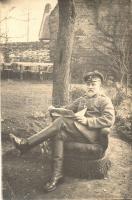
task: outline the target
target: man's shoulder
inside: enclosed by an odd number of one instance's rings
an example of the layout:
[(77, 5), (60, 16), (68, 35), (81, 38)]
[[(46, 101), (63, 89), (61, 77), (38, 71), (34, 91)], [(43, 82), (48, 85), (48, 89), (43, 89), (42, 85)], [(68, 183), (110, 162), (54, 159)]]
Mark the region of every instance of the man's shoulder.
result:
[[(100, 103), (100, 101), (103, 102), (111, 102), (111, 100), (106, 94), (102, 92), (103, 93), (101, 93), (94, 97), (94, 99), (97, 99)], [(87, 101), (85, 100), (89, 99), (87, 95), (88, 94), (83, 94), (85, 95), (81, 96), (74, 101), (80, 102), (78, 101)]]
[[(94, 99), (100, 99), (100, 100), (110, 100), (110, 98), (105, 93), (100, 93), (100, 94), (96, 95), (93, 97)], [(85, 94), (82, 96), (78, 98), (76, 100), (80, 101), (79, 100), (85, 100), (85, 99), (89, 99), (88, 95), (87, 94)], [(91, 99), (91, 98), (90, 99)]]
[(100, 92), (99, 96), (98, 94), (99, 98), (106, 99), (110, 99), (106, 94), (102, 92), (101, 94)]
[(111, 104), (112, 103), (110, 98), (104, 93), (100, 94), (99, 93), (98, 99), (100, 103), (105, 104), (109, 104), (110, 103)]

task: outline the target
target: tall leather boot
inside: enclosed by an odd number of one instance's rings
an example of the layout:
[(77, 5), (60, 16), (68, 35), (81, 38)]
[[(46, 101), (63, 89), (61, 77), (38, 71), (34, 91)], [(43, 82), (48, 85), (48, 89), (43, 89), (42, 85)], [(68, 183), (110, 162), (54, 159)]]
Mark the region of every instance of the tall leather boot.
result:
[(20, 152), (22, 154), (24, 153), (35, 146), (41, 143), (49, 138), (56, 136), (60, 131), (62, 126), (63, 126), (63, 122), (61, 118), (56, 119), (50, 126), (49, 126), (37, 133), (30, 137), (26, 139), (17, 137), (15, 135), (11, 134), (10, 133), (10, 138), (14, 145)]
[(53, 162), (53, 173), (51, 178), (49, 182), (48, 181), (44, 187), (45, 192), (50, 192), (56, 189), (56, 188), (58, 184), (63, 182), (64, 181), (63, 174), (63, 149), (64, 149), (63, 145), (63, 141), (61, 140), (55, 139), (54, 148), (54, 152), (53, 157), (54, 155)]

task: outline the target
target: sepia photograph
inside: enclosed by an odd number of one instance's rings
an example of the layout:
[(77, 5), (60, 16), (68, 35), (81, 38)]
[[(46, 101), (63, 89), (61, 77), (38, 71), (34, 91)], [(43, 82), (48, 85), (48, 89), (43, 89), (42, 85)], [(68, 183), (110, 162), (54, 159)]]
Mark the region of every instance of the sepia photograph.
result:
[(132, 200), (132, 0), (22, 0), (0, 0), (0, 49), (1, 117), (1, 200), (97, 200)]

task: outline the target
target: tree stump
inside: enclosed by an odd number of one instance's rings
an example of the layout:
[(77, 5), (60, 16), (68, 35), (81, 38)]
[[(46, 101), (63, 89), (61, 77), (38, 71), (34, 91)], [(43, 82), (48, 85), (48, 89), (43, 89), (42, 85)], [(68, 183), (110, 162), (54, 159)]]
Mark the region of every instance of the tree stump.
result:
[(107, 175), (107, 173), (111, 166), (111, 162), (107, 156), (104, 156), (103, 158), (95, 160), (89, 160), (88, 157), (83, 156), (83, 157), (78, 155), (78, 154), (74, 156), (69, 155), (71, 154), (65, 153), (64, 164), (64, 171), (68, 176), (72, 176), (78, 178), (96, 179), (101, 179), (106, 177)]

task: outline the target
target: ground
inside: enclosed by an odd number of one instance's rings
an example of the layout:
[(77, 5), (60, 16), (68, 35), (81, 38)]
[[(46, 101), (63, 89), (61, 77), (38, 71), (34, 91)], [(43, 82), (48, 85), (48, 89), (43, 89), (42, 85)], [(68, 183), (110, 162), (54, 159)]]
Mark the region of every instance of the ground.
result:
[(8, 81), (4, 81), (1, 83), (2, 87), (2, 97), (1, 101), (2, 105), (2, 140), (3, 162), (2, 161), (3, 169), (3, 183), (4, 199), (27, 200), (56, 199), (75, 199), (104, 200), (109, 199), (113, 200), (118, 199), (132, 199), (132, 194), (131, 190), (132, 186), (131, 163), (132, 163), (131, 152), (131, 145), (128, 143), (120, 139), (116, 133), (112, 134), (110, 137), (110, 144), (107, 153), (112, 163), (112, 166), (106, 179), (100, 180), (92, 180), (80, 179), (69, 177), (65, 177), (65, 183), (59, 186), (56, 191), (46, 194), (43, 190), (44, 183), (46, 182), (50, 175), (50, 165), (45, 155), (41, 151), (39, 146), (25, 155), (19, 157), (19, 154), (13, 147), (9, 140), (8, 133), (13, 132), (17, 135), (26, 137), (31, 134), (39, 130), (47, 124), (45, 113), (47, 108), (51, 104), (52, 84), (50, 83), (45, 83)]

